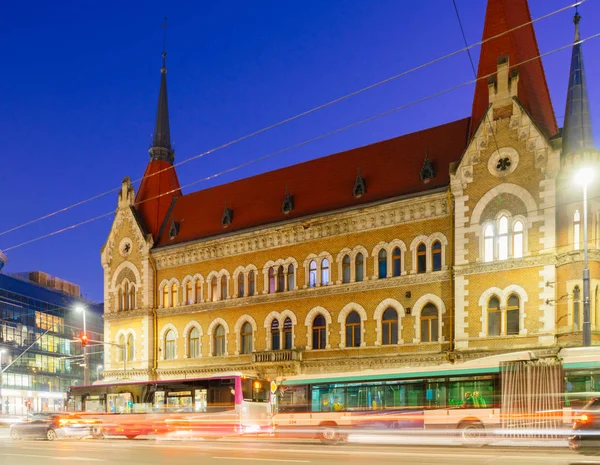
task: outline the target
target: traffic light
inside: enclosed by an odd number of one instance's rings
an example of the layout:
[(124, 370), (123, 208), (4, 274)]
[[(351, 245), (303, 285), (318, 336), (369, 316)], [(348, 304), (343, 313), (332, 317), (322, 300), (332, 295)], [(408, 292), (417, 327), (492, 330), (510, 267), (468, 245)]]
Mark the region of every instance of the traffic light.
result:
[(82, 346), (84, 346), (88, 345), (89, 339), (88, 341), (88, 337), (86, 333), (82, 333), (79, 339), (80, 339)]

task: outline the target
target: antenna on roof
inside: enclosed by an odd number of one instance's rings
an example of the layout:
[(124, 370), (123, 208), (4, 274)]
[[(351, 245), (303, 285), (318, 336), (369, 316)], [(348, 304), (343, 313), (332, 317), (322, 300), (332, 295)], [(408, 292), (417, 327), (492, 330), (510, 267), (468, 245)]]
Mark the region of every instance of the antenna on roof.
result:
[(166, 62), (167, 50), (166, 52), (167, 46), (167, 17), (165, 16), (162, 26), (164, 30), (163, 50), (162, 55), (163, 61), (163, 65), (161, 71), (161, 72), (166, 73)]

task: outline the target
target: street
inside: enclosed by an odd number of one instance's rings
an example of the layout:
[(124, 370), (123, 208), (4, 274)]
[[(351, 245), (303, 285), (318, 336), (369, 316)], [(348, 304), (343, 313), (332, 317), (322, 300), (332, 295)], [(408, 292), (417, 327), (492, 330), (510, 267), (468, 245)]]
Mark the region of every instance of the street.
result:
[(101, 440), (61, 440), (53, 442), (39, 441), (14, 441), (2, 438), (0, 442), (0, 464), (31, 465), (48, 465), (67, 462), (98, 464), (176, 464), (181, 465), (201, 463), (205, 465), (220, 464), (246, 464), (251, 462), (281, 464), (375, 464), (401, 463), (410, 464), (499, 464), (508, 463), (512, 465), (527, 464), (561, 465), (600, 464), (600, 457), (579, 456), (566, 449), (555, 447), (492, 447), (470, 448), (455, 446), (404, 446), (345, 444), (326, 446), (317, 442), (250, 439), (239, 440), (193, 441), (122, 440), (118, 439)]

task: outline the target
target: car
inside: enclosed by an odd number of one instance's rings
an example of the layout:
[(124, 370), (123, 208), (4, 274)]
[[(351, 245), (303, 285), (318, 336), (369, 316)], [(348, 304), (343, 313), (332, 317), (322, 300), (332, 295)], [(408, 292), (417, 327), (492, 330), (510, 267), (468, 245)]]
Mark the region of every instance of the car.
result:
[(101, 436), (101, 426), (99, 422), (95, 420), (86, 420), (77, 415), (52, 412), (43, 412), (30, 415), (25, 421), (10, 425), (10, 437), (14, 440), (18, 440), (23, 438), (40, 439), (44, 439), (50, 441), (56, 440), (60, 437), (76, 437), (80, 438), (88, 436), (98, 437)]
[(572, 430), (568, 440), (571, 450), (584, 454), (592, 454), (600, 452), (600, 398), (592, 398), (578, 413), (573, 424)]

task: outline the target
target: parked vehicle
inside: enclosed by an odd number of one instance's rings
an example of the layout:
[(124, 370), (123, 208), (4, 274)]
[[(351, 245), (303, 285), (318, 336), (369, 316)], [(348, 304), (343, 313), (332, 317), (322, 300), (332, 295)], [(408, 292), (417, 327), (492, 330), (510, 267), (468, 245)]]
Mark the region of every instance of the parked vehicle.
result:
[(25, 421), (12, 424), (10, 428), (10, 437), (14, 440), (18, 440), (23, 438), (40, 439), (44, 439), (50, 441), (56, 440), (60, 437), (76, 437), (80, 438), (88, 436), (98, 437), (102, 434), (100, 421), (84, 419), (80, 416), (60, 413), (49, 413), (43, 412), (30, 415)]

